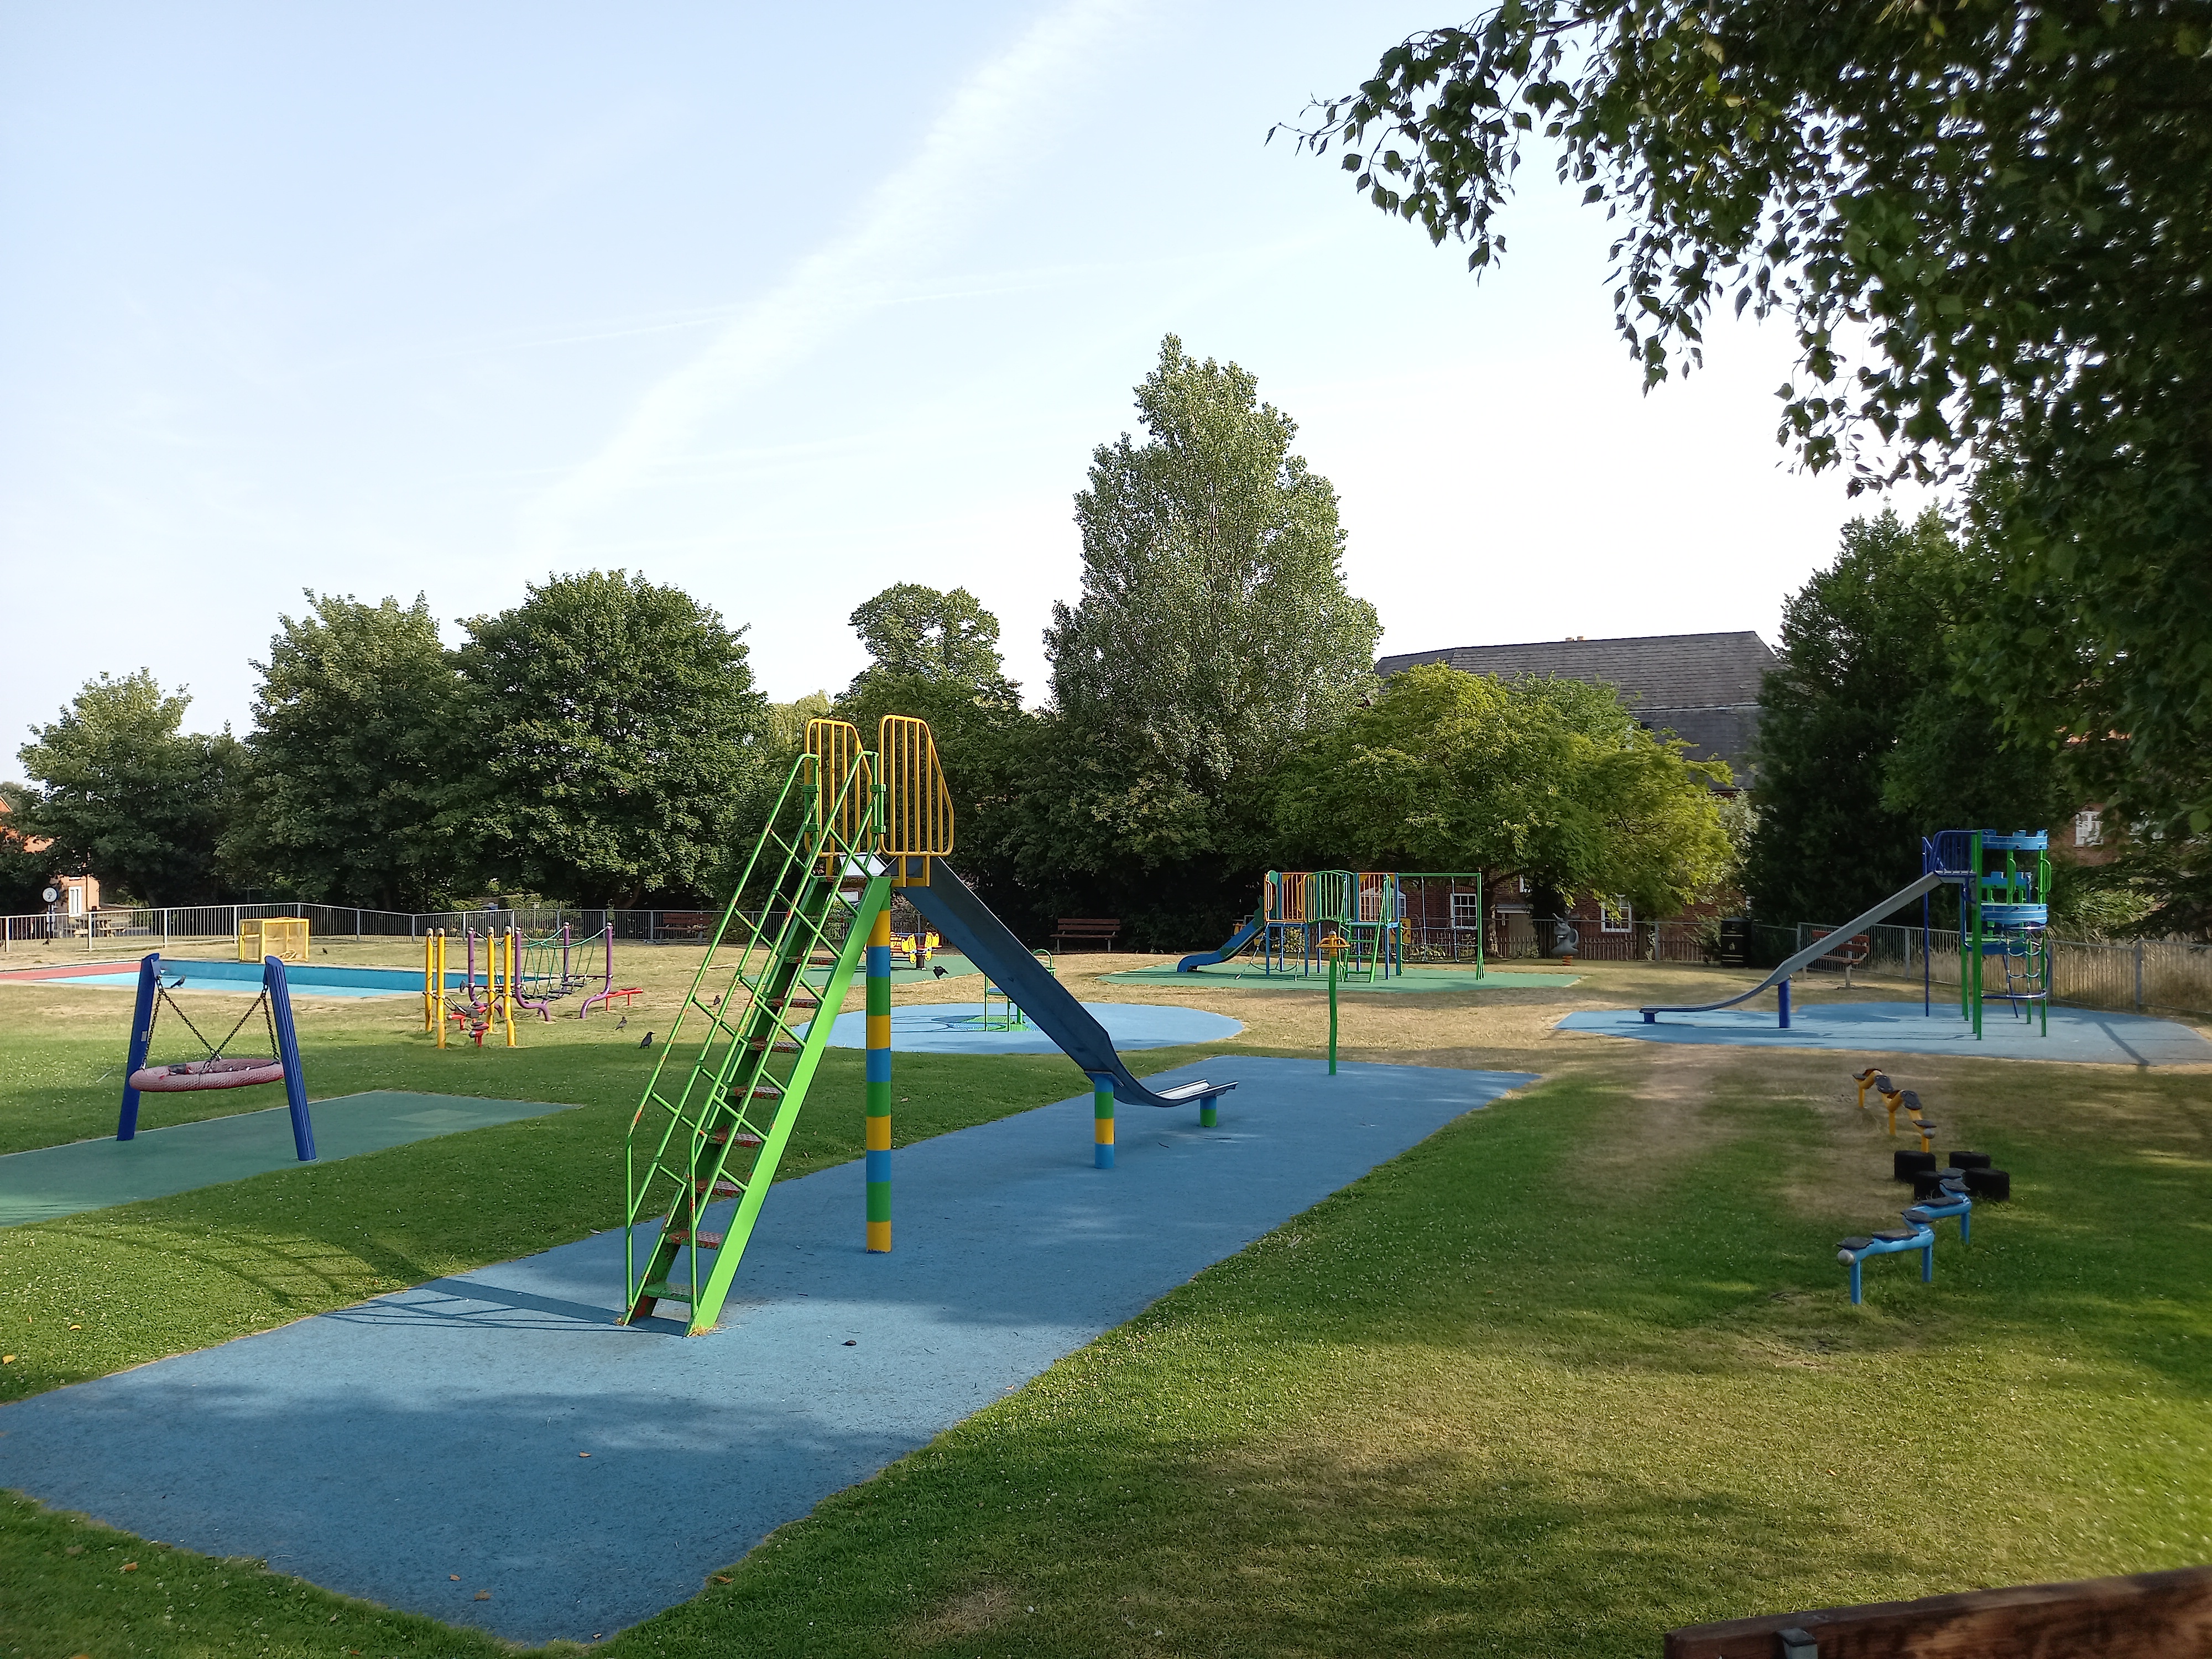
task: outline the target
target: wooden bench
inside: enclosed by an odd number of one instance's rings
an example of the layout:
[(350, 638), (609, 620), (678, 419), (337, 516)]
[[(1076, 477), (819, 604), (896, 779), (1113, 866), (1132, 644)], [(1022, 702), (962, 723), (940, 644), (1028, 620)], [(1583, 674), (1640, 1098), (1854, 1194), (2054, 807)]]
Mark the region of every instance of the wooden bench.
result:
[(1118, 936), (1120, 923), (1117, 918), (1062, 918), (1058, 921), (1054, 938), (1055, 950), (1064, 949), (1064, 941), (1068, 939), (1103, 940), (1103, 949), (1110, 951), (1114, 939)]
[(1843, 973), (1845, 988), (1851, 988), (1850, 974), (1853, 969), (1863, 964), (1870, 954), (1871, 942), (1869, 934), (1858, 933), (1840, 943), (1809, 964), (1814, 968), (1839, 968)]
[(1972, 1591), (1918, 1600), (1765, 1615), (1668, 1631), (1663, 1638), (1663, 1659), (1954, 1659), (1969, 1654), (2095, 1654), (2101, 1659), (2148, 1659), (2202, 1652), (2212, 1623), (2212, 1566), (2195, 1566), (2121, 1577)]

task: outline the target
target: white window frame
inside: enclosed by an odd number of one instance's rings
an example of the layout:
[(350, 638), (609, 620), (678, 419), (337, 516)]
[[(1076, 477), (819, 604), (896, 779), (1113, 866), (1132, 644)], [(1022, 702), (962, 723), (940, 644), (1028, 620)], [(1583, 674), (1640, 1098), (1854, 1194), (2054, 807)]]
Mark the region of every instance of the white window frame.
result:
[(1601, 896), (1598, 901), (1601, 933), (1610, 934), (1624, 934), (1632, 933), (1634, 926), (1632, 903), (1625, 900), (1610, 899)]
[(1469, 892), (1454, 892), (1449, 895), (1449, 927), (1455, 931), (1479, 930), (1482, 925), (1482, 908), (1480, 893)]

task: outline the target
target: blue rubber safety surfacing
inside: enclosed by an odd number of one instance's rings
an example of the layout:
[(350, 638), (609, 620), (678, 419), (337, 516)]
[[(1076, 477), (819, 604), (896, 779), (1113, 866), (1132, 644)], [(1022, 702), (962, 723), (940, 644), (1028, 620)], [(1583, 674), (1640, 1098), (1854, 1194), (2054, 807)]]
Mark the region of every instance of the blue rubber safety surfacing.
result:
[[(141, 1129), (128, 1143), (106, 1137), (0, 1156), (0, 1227), (15, 1226), (235, 1181), (299, 1165), (287, 1106), (281, 1106), (161, 1127)], [(375, 1090), (310, 1103), (318, 1164), (451, 1133), (576, 1109), (568, 1105)], [(163, 1096), (145, 1096), (148, 1116), (160, 1110)]]
[[(893, 1051), (976, 1054), (1048, 1054), (1058, 1052), (1057, 1044), (1032, 1025), (1006, 1031), (988, 1030), (981, 1024), (986, 1012), (981, 1003), (913, 1004), (895, 1006), (890, 1014)], [(1139, 1050), (1224, 1040), (1242, 1031), (1242, 1023), (1226, 1016), (1179, 1006), (1113, 1002), (1080, 1005), (1104, 1028), (1117, 1050)], [(865, 1012), (840, 1013), (832, 1025), (831, 1045), (852, 1049), (866, 1047)], [(1000, 1006), (994, 1016), (1003, 1019), (1006, 1010)]]
[[(672, 1320), (617, 1328), (623, 1241), (617, 1231), (1, 1407), (0, 1485), (145, 1535), (217, 1555), (246, 1555), (334, 1589), (530, 1642), (608, 1634), (697, 1594), (706, 1573), (744, 1554), (767, 1534), (994, 1401), (1173, 1288), (1530, 1075), (1350, 1064), (1332, 1079), (1320, 1061), (1237, 1055), (1206, 1060), (1203, 1075), (1243, 1085), (1222, 1099), (1218, 1128), (1198, 1129), (1194, 1112), (1123, 1108), (1117, 1169), (1092, 1168), (1090, 1094), (898, 1149), (896, 1252), (863, 1252), (864, 1164), (858, 1160), (775, 1187), (718, 1333), (690, 1340)], [(1164, 1086), (1200, 1073), (1186, 1066), (1150, 1079)]]
[(1773, 1011), (1726, 1010), (1693, 1014), (1660, 1014), (1656, 1024), (1645, 1024), (1638, 1010), (1584, 1010), (1559, 1020), (1557, 1027), (1656, 1042), (1824, 1049), (2147, 1066), (2212, 1064), (2212, 1042), (2187, 1025), (2154, 1018), (2054, 1006), (2050, 1010), (2048, 1036), (2000, 1005), (1985, 1009), (1981, 1041), (1955, 1011), (1939, 1003), (1929, 1018), (1918, 1002), (1838, 1002), (1796, 1006), (1790, 1030), (1780, 1029)]

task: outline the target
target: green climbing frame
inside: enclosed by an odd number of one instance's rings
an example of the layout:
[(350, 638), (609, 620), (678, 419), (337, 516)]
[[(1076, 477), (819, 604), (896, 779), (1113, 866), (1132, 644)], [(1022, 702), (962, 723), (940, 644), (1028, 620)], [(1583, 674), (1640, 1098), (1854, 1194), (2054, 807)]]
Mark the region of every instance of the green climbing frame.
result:
[[(629, 1132), (626, 1150), (625, 1323), (650, 1316), (661, 1300), (688, 1304), (690, 1334), (714, 1328), (819, 1063), (876, 915), (890, 902), (891, 878), (869, 851), (880, 842), (883, 806), (872, 754), (842, 750), (804, 755), (794, 766), (680, 1010)], [(702, 1230), (708, 1206), (733, 1198), (736, 1210), (722, 1233)], [(659, 1222), (649, 1251), (639, 1251), (639, 1229)], [(766, 893), (750, 920), (738, 907), (746, 895)], [(806, 972), (827, 968), (827, 979), (810, 985)]]

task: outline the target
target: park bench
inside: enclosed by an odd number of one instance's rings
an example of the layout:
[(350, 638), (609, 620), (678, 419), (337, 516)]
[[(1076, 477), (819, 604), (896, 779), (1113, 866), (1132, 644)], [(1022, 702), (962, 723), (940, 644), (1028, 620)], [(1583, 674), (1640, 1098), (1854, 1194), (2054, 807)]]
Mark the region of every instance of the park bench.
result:
[(1871, 942), (1869, 934), (1858, 933), (1840, 943), (1810, 964), (1814, 968), (1841, 969), (1844, 987), (1850, 989), (1852, 969), (1863, 964), (1870, 954)]
[(1061, 918), (1057, 922), (1054, 939), (1055, 950), (1064, 949), (1064, 941), (1070, 939), (1103, 940), (1103, 949), (1110, 951), (1114, 939), (1118, 936), (1120, 920), (1115, 918)]
[(654, 915), (651, 935), (653, 942), (704, 940), (717, 918), (704, 912), (692, 911), (660, 911)]

